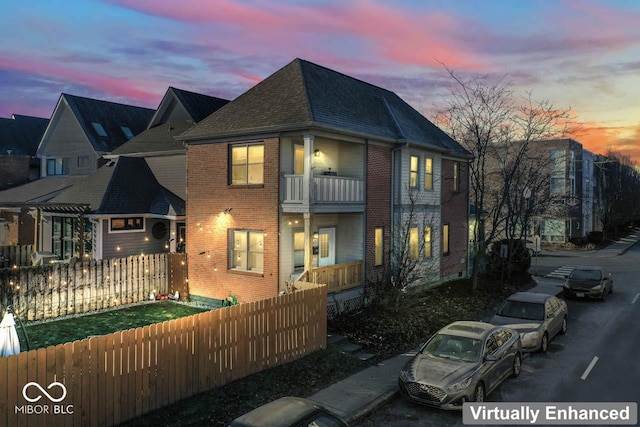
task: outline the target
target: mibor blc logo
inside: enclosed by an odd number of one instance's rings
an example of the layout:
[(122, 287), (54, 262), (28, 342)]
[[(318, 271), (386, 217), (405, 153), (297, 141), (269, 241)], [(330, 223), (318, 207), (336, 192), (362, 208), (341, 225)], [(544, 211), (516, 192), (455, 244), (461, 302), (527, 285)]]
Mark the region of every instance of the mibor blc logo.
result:
[[(15, 414), (38, 415), (42, 414), (61, 415), (66, 415), (73, 414), (73, 405), (58, 404), (66, 398), (67, 390), (64, 384), (55, 380), (45, 388), (36, 382), (29, 382), (25, 384), (22, 390), (23, 399), (31, 403), (20, 406), (15, 406)], [(47, 400), (53, 403), (51, 404), (47, 403)], [(41, 401), (44, 396), (46, 399)]]

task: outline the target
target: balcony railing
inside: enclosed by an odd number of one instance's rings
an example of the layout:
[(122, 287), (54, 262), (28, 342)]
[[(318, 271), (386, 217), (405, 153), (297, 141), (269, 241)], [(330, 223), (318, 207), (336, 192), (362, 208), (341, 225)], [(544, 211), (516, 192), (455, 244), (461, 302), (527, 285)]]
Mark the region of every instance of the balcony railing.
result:
[(364, 267), (362, 261), (355, 262), (339, 264), (323, 267), (314, 268), (309, 272), (305, 272), (298, 280), (295, 286), (302, 286), (306, 282), (316, 284), (327, 284), (329, 293), (342, 291), (353, 288), (358, 287), (363, 285), (363, 271)]
[[(364, 180), (359, 178), (320, 175), (313, 177), (312, 184), (310, 190), (310, 203), (364, 203)], [(303, 175), (285, 175), (283, 185), (283, 203), (304, 203)]]

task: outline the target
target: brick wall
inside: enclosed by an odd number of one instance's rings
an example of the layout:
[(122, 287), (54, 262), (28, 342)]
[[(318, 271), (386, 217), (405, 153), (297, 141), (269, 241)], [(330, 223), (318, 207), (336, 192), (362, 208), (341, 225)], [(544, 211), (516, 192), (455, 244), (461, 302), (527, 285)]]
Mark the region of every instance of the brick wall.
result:
[[(186, 249), (188, 259), (190, 295), (221, 300), (233, 294), (241, 303), (273, 297), (278, 294), (279, 261), (278, 257), (279, 243), (279, 142), (277, 138), (264, 140), (265, 148), (264, 185), (254, 186), (228, 186), (229, 156), (229, 143), (218, 143), (187, 146), (187, 226)], [(261, 274), (229, 270), (229, 229), (263, 230), (264, 234), (264, 268)], [(226, 208), (232, 208), (231, 212), (225, 213)]]
[(468, 242), (468, 166), (467, 162), (463, 161), (458, 162), (460, 170), (460, 192), (453, 192), (453, 160), (442, 159), (442, 225), (449, 223), (450, 236), (449, 240), (450, 244), (450, 250), (449, 254), (442, 257), (441, 269), (441, 274), (444, 279), (466, 273)]
[(374, 278), (382, 270), (383, 266), (375, 266), (375, 228), (384, 227), (384, 246), (385, 256), (384, 263), (388, 262), (388, 251), (390, 247), (390, 235), (391, 221), (390, 217), (391, 203), (391, 148), (369, 145), (367, 151), (366, 214), (365, 259), (365, 280)]

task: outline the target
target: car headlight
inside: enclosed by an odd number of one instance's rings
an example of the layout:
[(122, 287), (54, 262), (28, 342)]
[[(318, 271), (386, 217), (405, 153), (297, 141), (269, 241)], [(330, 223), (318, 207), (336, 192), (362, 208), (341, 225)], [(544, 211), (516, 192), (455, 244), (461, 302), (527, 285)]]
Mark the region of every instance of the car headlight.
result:
[(568, 282), (566, 282), (563, 284), (563, 288), (568, 289), (570, 288), (570, 286)]
[(461, 381), (448, 385), (447, 388), (449, 392), (453, 392), (465, 389), (470, 385), (472, 381), (472, 377), (468, 377)]
[(401, 370), (400, 373), (400, 380), (404, 381), (402, 382), (406, 382), (410, 381), (410, 376), (407, 370)]
[(540, 334), (538, 331), (533, 331), (535, 332), (522, 333), (521, 336), (521, 340), (524, 341), (534, 341), (538, 339)]
[(603, 289), (603, 285), (601, 283), (600, 285), (594, 286), (592, 289), (592, 290), (599, 291)]

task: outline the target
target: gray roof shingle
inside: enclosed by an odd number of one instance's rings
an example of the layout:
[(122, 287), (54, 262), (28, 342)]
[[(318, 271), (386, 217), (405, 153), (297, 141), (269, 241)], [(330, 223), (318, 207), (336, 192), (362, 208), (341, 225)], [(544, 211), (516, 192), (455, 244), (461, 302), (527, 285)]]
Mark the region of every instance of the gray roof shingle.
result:
[(102, 167), (60, 195), (50, 200), (50, 203), (65, 204), (63, 203), (86, 204), (90, 206), (88, 213), (99, 214), (148, 214), (181, 216), (185, 214), (185, 201), (159, 184), (144, 158), (121, 156)]
[(172, 90), (193, 119), (196, 124), (231, 101), (229, 100), (179, 89), (174, 87), (168, 88)]
[(143, 155), (145, 154), (175, 152), (185, 151), (183, 143), (174, 137), (188, 130), (195, 123), (187, 122), (177, 123), (173, 122), (159, 125), (155, 127), (145, 130), (118, 148), (111, 152), (110, 157), (116, 155)]
[(4, 118), (0, 118), (0, 155), (9, 154), (34, 156), (40, 141), (46, 129), (49, 119), (14, 114), (10, 119)]
[(180, 136), (183, 140), (194, 141), (264, 132), (315, 127), (344, 132), (370, 138), (376, 138), (402, 143), (406, 142), (421, 145), (457, 156), (470, 157), (470, 153), (393, 92), (301, 59), (296, 59), (208, 117)]

